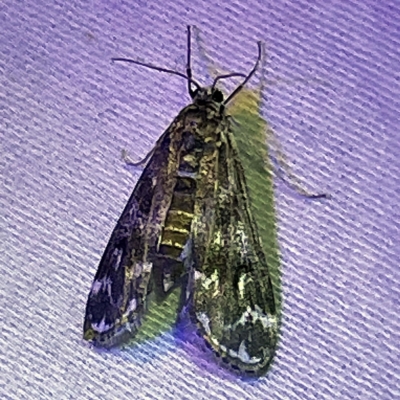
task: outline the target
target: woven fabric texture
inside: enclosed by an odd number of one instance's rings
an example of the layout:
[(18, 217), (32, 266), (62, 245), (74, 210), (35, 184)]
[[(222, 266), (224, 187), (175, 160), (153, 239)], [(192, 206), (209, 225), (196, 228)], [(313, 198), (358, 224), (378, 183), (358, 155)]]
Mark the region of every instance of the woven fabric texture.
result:
[[(400, 144), (400, 5), (398, 1), (228, 1), (87, 1), (52, 2), (3, 0), (0, 6), (0, 111), (1, 115), (0, 270), (0, 399), (258, 399), (374, 399), (400, 399), (400, 252), (399, 248)], [(256, 380), (239, 379), (212, 362), (193, 343), (183, 343), (170, 326), (128, 348), (97, 351), (82, 340), (82, 325), (87, 295), (99, 261), (110, 234), (141, 172), (128, 170), (121, 159), (121, 150), (126, 148), (133, 159), (142, 159), (178, 112), (190, 101), (184, 79), (139, 67), (110, 62), (112, 57), (129, 57), (185, 72), (186, 24), (196, 25), (211, 59), (226, 71), (249, 72), (257, 55), (257, 39), (266, 43), (266, 85), (259, 114), (278, 138), (293, 172), (310, 192), (328, 192), (332, 199), (313, 201), (300, 196), (279, 179), (275, 180), (275, 201), (281, 264), (282, 329), (275, 362), (266, 376)], [(210, 83), (207, 67), (196, 43), (193, 49), (194, 76), (204, 84)], [(167, 312), (156, 312), (149, 318), (162, 324)]]

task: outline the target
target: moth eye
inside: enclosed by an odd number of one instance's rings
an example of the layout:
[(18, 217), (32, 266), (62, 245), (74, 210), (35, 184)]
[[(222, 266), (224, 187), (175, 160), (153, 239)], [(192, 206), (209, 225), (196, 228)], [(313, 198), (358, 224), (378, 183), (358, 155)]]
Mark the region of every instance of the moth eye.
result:
[(212, 99), (216, 102), (221, 103), (223, 100), (223, 93), (219, 90), (215, 90), (212, 95)]

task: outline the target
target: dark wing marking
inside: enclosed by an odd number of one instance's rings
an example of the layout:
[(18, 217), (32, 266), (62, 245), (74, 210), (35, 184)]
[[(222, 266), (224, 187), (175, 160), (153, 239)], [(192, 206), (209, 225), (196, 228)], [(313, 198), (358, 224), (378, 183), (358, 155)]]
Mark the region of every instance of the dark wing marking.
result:
[(181, 143), (181, 136), (175, 133), (182, 121), (178, 116), (171, 125), (157, 142), (153, 155), (144, 170), (111, 236), (101, 260), (88, 298), (84, 324), (84, 338), (98, 345), (109, 347), (119, 343), (128, 337), (133, 336), (140, 325), (146, 308), (146, 298), (150, 288), (150, 282), (152, 271), (152, 254), (154, 254), (168, 207), (171, 200), (176, 180), (177, 160)]
[(209, 224), (209, 238), (207, 242), (206, 257), (203, 264), (196, 263), (196, 254), (198, 250), (195, 244), (193, 251), (194, 268), (192, 279), (192, 304), (189, 309), (198, 326), (203, 337), (220, 357), (232, 367), (243, 372), (258, 374), (264, 373), (273, 357), (277, 338), (277, 319), (272, 286), (267, 265), (258, 234), (256, 225), (251, 213), (243, 169), (233, 139), (230, 135), (220, 145), (218, 163), (218, 186), (215, 190), (216, 205), (213, 219)]

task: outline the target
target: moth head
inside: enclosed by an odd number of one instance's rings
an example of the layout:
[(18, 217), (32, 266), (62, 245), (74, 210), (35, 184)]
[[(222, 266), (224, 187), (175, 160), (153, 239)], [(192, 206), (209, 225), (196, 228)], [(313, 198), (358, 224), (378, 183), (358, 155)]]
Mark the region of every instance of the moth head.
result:
[(217, 88), (213, 87), (206, 87), (204, 88), (196, 89), (193, 94), (193, 102), (197, 104), (202, 105), (213, 103), (222, 104), (223, 100), (224, 102), (224, 97), (222, 91)]

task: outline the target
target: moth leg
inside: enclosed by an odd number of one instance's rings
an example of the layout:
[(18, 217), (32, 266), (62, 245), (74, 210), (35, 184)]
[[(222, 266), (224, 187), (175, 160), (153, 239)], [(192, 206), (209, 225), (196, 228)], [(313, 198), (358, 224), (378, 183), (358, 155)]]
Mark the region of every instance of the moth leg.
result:
[(155, 147), (150, 150), (150, 151), (143, 159), (135, 162), (130, 157), (127, 150), (126, 149), (122, 149), (121, 152), (121, 157), (123, 160), (127, 165), (136, 167), (146, 165), (149, 160), (153, 155), (156, 147)]
[(207, 52), (205, 43), (201, 36), (200, 29), (196, 27), (198, 26), (193, 26), (194, 33), (196, 42), (200, 52), (201, 57), (206, 61), (207, 67), (208, 72), (212, 78), (214, 80), (217, 76), (229, 74), (230, 72), (227, 71), (220, 68), (209, 55)]
[[(280, 143), (275, 134), (271, 134), (269, 140), (270, 138), (270, 145), (276, 155), (276, 162), (278, 165), (278, 169), (275, 170), (276, 175), (287, 185), (300, 195), (311, 199), (326, 198), (330, 198), (330, 195), (324, 193), (314, 194), (309, 192), (304, 188), (302, 183), (298, 177), (294, 174), (288, 162), (284, 152)], [(286, 177), (283, 176), (283, 172), (284, 173)]]

